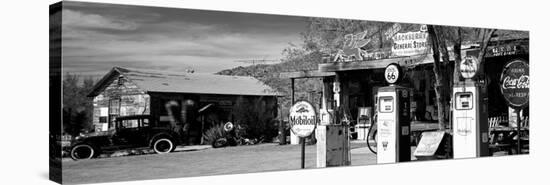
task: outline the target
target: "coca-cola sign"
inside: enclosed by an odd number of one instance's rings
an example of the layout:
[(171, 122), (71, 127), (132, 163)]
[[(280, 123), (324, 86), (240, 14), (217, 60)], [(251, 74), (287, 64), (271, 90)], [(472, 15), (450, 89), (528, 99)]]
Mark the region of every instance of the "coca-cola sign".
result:
[(529, 99), (529, 67), (528, 63), (522, 60), (518, 59), (510, 62), (506, 64), (501, 75), (500, 86), (501, 91), (504, 97), (507, 101), (510, 106), (515, 107), (524, 107), (528, 105)]

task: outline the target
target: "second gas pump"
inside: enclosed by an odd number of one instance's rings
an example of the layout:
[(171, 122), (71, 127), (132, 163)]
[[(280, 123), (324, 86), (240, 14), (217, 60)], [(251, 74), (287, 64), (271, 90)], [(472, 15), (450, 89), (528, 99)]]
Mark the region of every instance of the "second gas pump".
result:
[(411, 160), (410, 139), (411, 128), (410, 125), (410, 99), (409, 88), (403, 87), (396, 85), (403, 78), (403, 72), (398, 64), (391, 64), (386, 67), (384, 75), (386, 80), (390, 85), (388, 86), (379, 88), (377, 99), (378, 103), (377, 110), (378, 114), (377, 121), (377, 163), (391, 163), (402, 162)]
[(460, 68), (460, 72), (464, 81), (453, 85), (453, 91), (452, 104), (453, 114), (452, 118), (453, 140), (453, 158), (469, 158), (485, 156), (489, 156), (488, 122), (487, 116), (488, 114), (488, 103), (487, 90), (484, 84), (474, 80), (472, 80), (478, 72), (479, 63), (475, 57), (466, 57), (461, 61)]

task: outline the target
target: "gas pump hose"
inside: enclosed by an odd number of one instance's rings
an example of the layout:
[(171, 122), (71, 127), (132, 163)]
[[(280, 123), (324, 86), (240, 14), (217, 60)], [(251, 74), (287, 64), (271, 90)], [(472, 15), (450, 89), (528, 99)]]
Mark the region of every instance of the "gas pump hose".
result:
[(368, 148), (372, 153), (377, 154), (377, 152), (371, 145), (369, 141), (371, 137), (375, 142), (374, 146), (375, 145), (376, 147), (376, 141), (377, 127), (377, 123), (378, 122), (374, 121), (371, 127), (368, 132), (366, 140)]

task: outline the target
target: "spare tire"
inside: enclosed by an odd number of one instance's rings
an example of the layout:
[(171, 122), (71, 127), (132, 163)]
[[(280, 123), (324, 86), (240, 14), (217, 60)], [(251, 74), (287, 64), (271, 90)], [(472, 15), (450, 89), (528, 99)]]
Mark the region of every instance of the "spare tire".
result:
[(74, 160), (90, 159), (98, 155), (99, 153), (99, 151), (95, 149), (92, 145), (83, 143), (81, 144), (77, 144), (72, 147), (70, 153), (70, 157)]
[(228, 143), (228, 142), (226, 138), (219, 138), (215, 140), (212, 143), (212, 147), (215, 148), (225, 147)]

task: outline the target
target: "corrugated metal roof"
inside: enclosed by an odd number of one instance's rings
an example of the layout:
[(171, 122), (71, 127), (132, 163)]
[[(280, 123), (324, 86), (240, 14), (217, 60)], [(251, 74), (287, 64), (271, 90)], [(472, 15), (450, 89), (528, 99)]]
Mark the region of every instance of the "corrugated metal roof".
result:
[[(193, 73), (171, 74), (163, 72), (138, 69), (114, 67), (112, 71), (116, 71), (128, 79), (142, 89), (149, 92), (189, 93), (200, 94), (240, 95), (263, 96), (280, 96), (277, 92), (257, 79), (252, 77), (219, 75), (200, 73)], [(111, 75), (110, 72), (107, 76)]]

